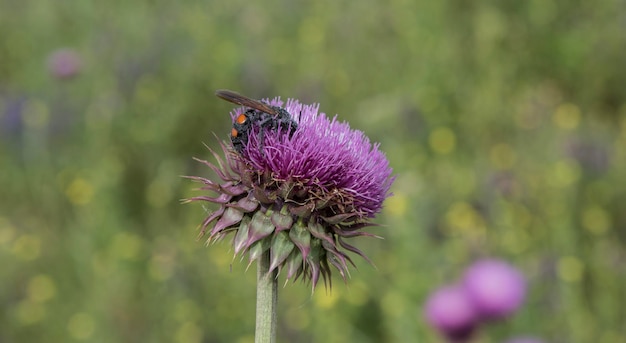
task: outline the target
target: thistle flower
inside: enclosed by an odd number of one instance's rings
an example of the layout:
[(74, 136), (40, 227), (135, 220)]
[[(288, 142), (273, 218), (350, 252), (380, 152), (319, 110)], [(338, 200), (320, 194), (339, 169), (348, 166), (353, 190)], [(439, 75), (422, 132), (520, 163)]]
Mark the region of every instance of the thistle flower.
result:
[(522, 305), (526, 292), (526, 285), (524, 277), (521, 272), (514, 267), (504, 261), (493, 259), (485, 259), (476, 262), (466, 270), (463, 280), (463, 285), (473, 305), (484, 319), (497, 319), (506, 317), (512, 314)]
[(77, 52), (68, 48), (60, 49), (52, 53), (48, 58), (47, 63), (50, 73), (55, 77), (63, 80), (72, 78), (79, 74), (82, 68), (82, 62), (81, 58)]
[(479, 323), (479, 316), (475, 311), (463, 288), (459, 286), (455, 285), (453, 286), (445, 286), (437, 290), (430, 295), (425, 305), (424, 313), (429, 324), (438, 330), (443, 335), (453, 342), (464, 342), (468, 341)]
[[(319, 105), (305, 105), (291, 99), (284, 103), (279, 98), (264, 101), (272, 106), (284, 107), (296, 124), (288, 128), (253, 125), (247, 135), (247, 145), (236, 149), (229, 143), (220, 142), (226, 161), (212, 150), (216, 163), (198, 160), (214, 171), (221, 180), (217, 182), (203, 177), (188, 177), (203, 184), (200, 190), (212, 191), (216, 196), (203, 195), (190, 198), (186, 202), (199, 201), (218, 204), (219, 208), (207, 216), (200, 226), (200, 236), (208, 235), (207, 244), (220, 240), (232, 232), (235, 255), (248, 253), (250, 264), (270, 249), (270, 271), (286, 271), (286, 280), (302, 278), (310, 281), (314, 290), (321, 274), (326, 285), (330, 285), (331, 265), (335, 267), (345, 280), (348, 273), (348, 264), (355, 265), (347, 252), (351, 252), (368, 259), (359, 249), (347, 243), (346, 238), (361, 236), (377, 236), (360, 230), (372, 225), (371, 220), (381, 209), (393, 180), (388, 161), (377, 144), (372, 144), (361, 131), (350, 129), (348, 124), (319, 112)], [(239, 108), (230, 113), (234, 124), (246, 108)]]

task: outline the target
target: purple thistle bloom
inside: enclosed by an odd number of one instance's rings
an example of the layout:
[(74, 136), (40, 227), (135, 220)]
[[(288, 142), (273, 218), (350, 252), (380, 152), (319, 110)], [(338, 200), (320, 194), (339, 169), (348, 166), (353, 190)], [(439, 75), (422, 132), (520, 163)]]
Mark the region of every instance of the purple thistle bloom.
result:
[(469, 298), (479, 314), (485, 319), (495, 319), (505, 317), (510, 315), (520, 307), (525, 297), (526, 289), (526, 285), (524, 277), (517, 269), (505, 262), (499, 260), (489, 259), (485, 259), (475, 263), (467, 269), (464, 276), (463, 285), (467, 293)]
[[(221, 144), (226, 158), (226, 163), (214, 152), (217, 165), (201, 161), (217, 173), (224, 183), (219, 183), (200, 177), (189, 177), (204, 184), (201, 190), (209, 190), (218, 193), (216, 197), (200, 196), (191, 198), (186, 201), (205, 201), (219, 204), (220, 208), (208, 216), (201, 225), (201, 236), (215, 223), (209, 233), (208, 242), (218, 240), (232, 232), (235, 254), (249, 252), (250, 263), (270, 249), (270, 271), (286, 269), (287, 279), (310, 279), (314, 288), (321, 276), (330, 283), (330, 265), (334, 265), (345, 280), (348, 271), (347, 264), (354, 264), (344, 249), (368, 259), (359, 249), (345, 242), (346, 238), (357, 236), (375, 236), (359, 230), (371, 225), (370, 220), (381, 210), (383, 201), (390, 195), (389, 190), (393, 180), (389, 163), (377, 144), (372, 144), (362, 132), (350, 129), (348, 123), (328, 119), (325, 114), (318, 112), (319, 105), (304, 105), (295, 100), (288, 100), (285, 105), (278, 97), (265, 103), (285, 109), (298, 126), (292, 133), (288, 129), (263, 127), (259, 124), (251, 127), (246, 144), (239, 154), (230, 144)], [(231, 113), (233, 124), (247, 108), (239, 108)]]
[[(384, 154), (378, 150), (379, 144), (372, 145), (367, 137), (360, 131), (351, 129), (347, 123), (337, 121), (336, 116), (330, 121), (324, 113), (318, 113), (319, 105), (304, 105), (294, 100), (288, 100), (285, 109), (293, 114), (293, 119), (298, 123), (299, 127), (291, 138), (284, 134), (266, 134), (263, 142), (259, 142), (259, 134), (253, 134), (244, 153), (255, 170), (271, 171), (275, 178), (286, 181), (293, 180), (314, 191), (328, 192), (340, 189), (344, 196), (351, 199), (350, 210), (355, 216), (371, 218), (380, 211), (383, 201), (389, 194), (391, 168)], [(284, 105), (278, 98), (268, 102), (275, 107)]]
[(76, 76), (82, 70), (82, 60), (77, 52), (68, 48), (60, 49), (52, 53), (48, 58), (47, 62), (48, 68), (52, 75), (59, 79), (65, 80), (66, 79), (70, 79)]
[(442, 287), (429, 296), (425, 306), (425, 315), (428, 322), (451, 341), (456, 342), (464, 342), (470, 339), (479, 322), (479, 316), (475, 311), (463, 288), (458, 285)]

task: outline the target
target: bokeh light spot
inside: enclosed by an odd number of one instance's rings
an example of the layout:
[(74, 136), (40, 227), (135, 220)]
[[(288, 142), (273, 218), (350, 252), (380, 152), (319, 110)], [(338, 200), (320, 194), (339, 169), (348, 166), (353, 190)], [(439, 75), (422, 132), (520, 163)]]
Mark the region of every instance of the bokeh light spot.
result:
[(126, 232), (122, 232), (115, 235), (113, 242), (111, 246), (111, 253), (112, 255), (122, 259), (132, 260), (137, 258), (142, 246), (143, 240), (142, 242), (141, 238), (134, 234)]
[(332, 290), (334, 291), (328, 293), (320, 292), (315, 292), (313, 298), (315, 305), (319, 308), (325, 309), (329, 309), (333, 308), (336, 304), (339, 298), (339, 292), (336, 290)]
[(481, 216), (472, 206), (465, 202), (455, 202), (448, 210), (445, 217), (448, 224), (451, 228), (453, 232), (466, 236), (474, 238), (478, 238), (484, 236), (486, 231), (484, 220)]
[(196, 323), (192, 322), (184, 322), (178, 329), (175, 336), (175, 341), (179, 343), (198, 343), (202, 341), (203, 333), (200, 327)]
[(580, 179), (581, 173), (581, 169), (578, 163), (571, 159), (562, 159), (554, 164), (549, 172), (548, 176), (548, 180), (551, 185), (558, 188), (562, 188), (567, 187), (571, 185)]
[(385, 212), (393, 216), (398, 217), (402, 217), (406, 214), (409, 200), (407, 195), (400, 192), (394, 192), (394, 196), (387, 199), (385, 204), (383, 208)]
[(510, 145), (504, 143), (500, 143), (492, 147), (490, 151), (490, 159), (492, 164), (496, 169), (503, 170), (511, 169), (515, 164), (516, 160), (517, 160), (515, 152)]
[(49, 300), (55, 297), (57, 292), (56, 290), (56, 286), (52, 278), (47, 275), (42, 274), (34, 277), (29, 281), (27, 289), (28, 298), (34, 302), (44, 302)]
[(579, 124), (581, 118), (581, 114), (580, 109), (576, 105), (569, 103), (565, 103), (558, 106), (553, 116), (553, 122), (560, 128), (566, 130), (571, 130), (576, 128)]
[(580, 281), (583, 273), (584, 267), (583, 263), (577, 257), (571, 256), (567, 256), (561, 258), (558, 262), (558, 274), (561, 279), (567, 282), (576, 282)]
[(76, 205), (83, 205), (87, 204), (92, 200), (94, 193), (94, 188), (89, 182), (82, 178), (75, 178), (66, 189), (65, 193), (70, 202)]
[(40, 255), (41, 251), (41, 241), (39, 237), (34, 235), (27, 234), (23, 235), (16, 239), (12, 247), (12, 251), (15, 256), (20, 259), (25, 261), (29, 261), (37, 259)]
[(611, 219), (608, 212), (602, 208), (597, 206), (592, 206), (594, 207), (589, 207), (583, 210), (582, 217), (582, 226), (590, 232), (597, 235), (601, 235), (607, 232), (611, 225)]
[(75, 313), (68, 321), (67, 329), (70, 335), (75, 339), (80, 340), (84, 340), (90, 338), (93, 334), (95, 330), (96, 325), (95, 321), (91, 315), (83, 312)]
[(18, 303), (16, 307), (16, 316), (20, 323), (27, 325), (32, 324), (40, 321), (45, 318), (46, 314), (46, 308), (40, 303), (35, 303), (29, 300), (25, 300)]
[(443, 127), (435, 130), (430, 134), (429, 139), (429, 144), (432, 150), (439, 154), (448, 154), (454, 151), (456, 144), (456, 137), (453, 131), (448, 128)]
[(234, 258), (225, 253), (228, 249), (226, 248), (219, 247), (215, 249), (212, 249), (216, 251), (209, 251), (210, 258), (213, 263), (221, 269), (228, 268), (232, 268)]

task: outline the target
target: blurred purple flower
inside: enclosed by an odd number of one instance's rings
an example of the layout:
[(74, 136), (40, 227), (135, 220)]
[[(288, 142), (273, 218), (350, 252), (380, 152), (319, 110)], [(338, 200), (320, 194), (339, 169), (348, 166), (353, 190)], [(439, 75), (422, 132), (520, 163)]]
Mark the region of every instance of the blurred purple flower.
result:
[(7, 96), (0, 98), (0, 101), (5, 103), (0, 118), (0, 132), (3, 133), (1, 137), (16, 136), (21, 134), (24, 125), (22, 116), (24, 105), (26, 101), (24, 97), (13, 97)]
[(48, 58), (47, 63), (48, 69), (53, 76), (59, 79), (70, 79), (79, 74), (82, 68), (82, 60), (77, 52), (68, 48), (65, 48), (54, 51)]
[(591, 140), (586, 141), (579, 139), (571, 139), (566, 146), (565, 151), (568, 156), (577, 160), (584, 169), (596, 173), (602, 173), (607, 171), (610, 165), (610, 160), (609, 143), (603, 143)]
[(496, 172), (490, 176), (488, 185), (489, 189), (494, 189), (501, 195), (508, 198), (514, 198), (520, 195), (521, 188), (520, 183), (517, 177), (514, 173), (507, 171), (499, 171), (501, 172)]
[(513, 338), (509, 340), (506, 341), (506, 343), (543, 343), (543, 341), (539, 339), (531, 337), (516, 337), (518, 338)]
[(493, 259), (487, 259), (476, 262), (466, 270), (463, 281), (463, 286), (471, 302), (478, 313), (485, 319), (495, 319), (505, 317), (516, 311), (521, 305), (525, 297), (526, 289), (526, 284), (522, 273), (512, 266), (505, 262)]
[(445, 336), (449, 339), (455, 342), (463, 342), (468, 340), (471, 336), (478, 324), (479, 316), (475, 311), (472, 304), (468, 298), (464, 288), (460, 286), (455, 285), (442, 287), (429, 296), (425, 306), (425, 315), (428, 322)]
[[(284, 107), (298, 125), (292, 135), (284, 129), (263, 129), (254, 125), (242, 153), (237, 153), (230, 144), (221, 146), (227, 159), (225, 164), (215, 152), (217, 166), (206, 161), (200, 161), (216, 172), (223, 184), (201, 177), (189, 177), (205, 185), (200, 189), (215, 192), (217, 197), (203, 196), (192, 197), (186, 201), (203, 201), (219, 204), (220, 208), (208, 216), (201, 225), (201, 236), (216, 221), (209, 233), (209, 242), (221, 239), (230, 233), (236, 233), (233, 240), (235, 254), (248, 252), (251, 262), (270, 249), (270, 271), (286, 269), (287, 279), (296, 279), (301, 276), (316, 285), (320, 275), (330, 283), (330, 265), (334, 266), (345, 280), (347, 273), (347, 264), (354, 264), (344, 249), (366, 258), (360, 250), (346, 242), (345, 238), (374, 235), (361, 231), (381, 209), (393, 181), (388, 161), (383, 153), (361, 131), (351, 130), (348, 124), (328, 119), (324, 113), (318, 113), (319, 105), (304, 105), (295, 100), (288, 100), (285, 105), (277, 98), (266, 102), (274, 106)], [(230, 114), (234, 120), (246, 109), (238, 108)]]

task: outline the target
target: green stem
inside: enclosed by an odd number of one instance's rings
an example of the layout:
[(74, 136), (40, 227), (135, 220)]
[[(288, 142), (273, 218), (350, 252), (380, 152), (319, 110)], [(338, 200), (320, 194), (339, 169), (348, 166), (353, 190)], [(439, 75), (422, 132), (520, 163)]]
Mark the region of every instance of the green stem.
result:
[(277, 271), (275, 270), (269, 273), (270, 259), (270, 252), (269, 249), (258, 258), (257, 283), (256, 325), (255, 338), (255, 343), (274, 343), (276, 340), (276, 321), (277, 291)]

